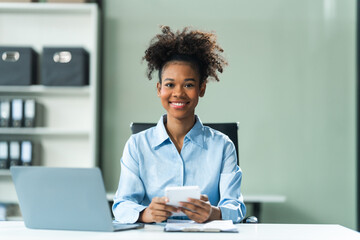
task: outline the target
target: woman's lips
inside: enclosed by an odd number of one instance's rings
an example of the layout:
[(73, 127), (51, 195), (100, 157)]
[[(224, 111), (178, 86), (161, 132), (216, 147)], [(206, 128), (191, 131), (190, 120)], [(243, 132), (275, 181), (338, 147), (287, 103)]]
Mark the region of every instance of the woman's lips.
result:
[(170, 105), (174, 108), (179, 109), (184, 108), (187, 104), (189, 102), (170, 102)]

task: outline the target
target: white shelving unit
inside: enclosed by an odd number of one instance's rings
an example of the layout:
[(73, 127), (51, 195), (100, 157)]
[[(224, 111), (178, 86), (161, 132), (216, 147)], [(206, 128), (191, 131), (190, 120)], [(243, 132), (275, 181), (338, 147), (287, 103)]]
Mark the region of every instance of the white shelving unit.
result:
[(31, 95), (31, 94), (38, 95), (89, 95), (91, 89), (87, 86), (81, 87), (50, 87), (39, 85), (33, 85), (31, 86), (1, 86), (0, 91), (0, 95), (12, 93), (10, 94), (15, 95), (24, 95), (22, 94)]
[(87, 130), (75, 129), (56, 129), (41, 127), (37, 127), (35, 128), (22, 128), (18, 129), (10, 128), (4, 128), (0, 129), (0, 134), (6, 135), (23, 136), (84, 136), (88, 137), (91, 131)]
[[(83, 47), (88, 51), (90, 58), (89, 86), (80, 87), (48, 87), (40, 85), (26, 86), (0, 86), (0, 99), (12, 99), (16, 98), (35, 99), (43, 110), (42, 117), (43, 125), (33, 128), (0, 128), (0, 140), (32, 140), (38, 146), (34, 156), (35, 164), (45, 166), (68, 167), (93, 167), (98, 165), (98, 110), (99, 106), (98, 95), (99, 63), (98, 59), (99, 11), (96, 4), (60, 4), (38, 3), (0, 3), (0, 46), (30, 46), (41, 56), (43, 47)], [(9, 170), (0, 170), (0, 202), (16, 201), (16, 196)]]

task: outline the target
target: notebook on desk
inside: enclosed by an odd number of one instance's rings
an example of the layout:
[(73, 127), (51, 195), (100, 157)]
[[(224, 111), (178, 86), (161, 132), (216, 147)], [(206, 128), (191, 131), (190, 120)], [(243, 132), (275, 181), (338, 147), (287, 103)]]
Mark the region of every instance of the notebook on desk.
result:
[(38, 167), (33, 166), (27, 167), (15, 166), (10, 169), (17, 194), (21, 211), (25, 224), (28, 228), (41, 229), (73, 230), (96, 231), (117, 231), (144, 227), (143, 224), (121, 224), (113, 223), (111, 216), (109, 205), (106, 199), (106, 194), (100, 170), (97, 168), (60, 168)]
[(171, 232), (230, 232), (237, 233), (238, 231), (237, 227), (235, 226), (231, 220), (218, 220), (212, 221), (205, 223), (197, 223), (191, 220), (180, 220), (168, 219), (166, 224), (164, 228), (164, 231)]

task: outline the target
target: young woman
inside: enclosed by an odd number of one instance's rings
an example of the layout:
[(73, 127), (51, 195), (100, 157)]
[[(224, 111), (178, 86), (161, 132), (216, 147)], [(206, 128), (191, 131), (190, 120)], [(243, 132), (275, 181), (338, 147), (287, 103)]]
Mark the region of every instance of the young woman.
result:
[[(186, 28), (182, 31), (172, 32), (168, 26), (162, 26), (162, 33), (155, 36), (142, 58), (148, 62), (148, 78), (151, 79), (153, 71), (158, 71), (159, 79), (157, 86), (157, 93), (167, 114), (162, 116), (156, 126), (140, 133), (132, 135), (126, 144), (121, 162), (121, 173), (118, 190), (114, 198), (113, 212), (116, 220), (125, 223), (133, 223), (137, 221), (148, 223), (164, 221), (175, 213), (183, 212), (188, 218), (200, 223), (212, 220), (227, 219), (237, 223), (243, 219), (246, 211), (240, 189), (242, 173), (237, 164), (236, 151), (234, 145), (228, 137), (220, 132), (202, 125), (199, 117), (195, 115), (195, 109), (199, 100), (205, 93), (207, 81), (212, 78), (219, 81), (216, 71), (222, 72), (223, 68), (228, 63), (221, 55), (223, 49), (217, 46), (215, 34)], [(198, 199), (189, 199), (178, 208), (165, 204), (169, 201), (164, 195), (165, 186), (199, 186), (203, 195)]]

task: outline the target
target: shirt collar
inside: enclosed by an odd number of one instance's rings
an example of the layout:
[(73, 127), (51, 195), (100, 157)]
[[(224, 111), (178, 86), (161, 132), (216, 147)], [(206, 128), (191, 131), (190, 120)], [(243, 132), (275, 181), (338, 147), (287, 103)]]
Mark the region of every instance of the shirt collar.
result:
[(157, 124), (155, 128), (155, 138), (153, 142), (152, 147), (154, 148), (160, 145), (166, 141), (169, 140), (169, 137), (165, 128), (164, 122), (167, 119), (166, 114), (162, 116), (161, 117)]
[(195, 124), (191, 130), (186, 134), (184, 141), (187, 139), (189, 139), (189, 140), (203, 148), (204, 146), (204, 142), (203, 125), (200, 119), (195, 115), (196, 120)]
[[(196, 120), (195, 124), (191, 130), (186, 134), (184, 141), (187, 139), (198, 145), (203, 148), (204, 146), (203, 123), (202, 125), (202, 123), (198, 116), (195, 115)], [(160, 119), (157, 124), (155, 128), (155, 136), (156, 136), (153, 142), (152, 147), (155, 148), (167, 141), (170, 141), (170, 139), (167, 132), (165, 128), (164, 122), (166, 122), (167, 118), (167, 114), (164, 114)]]

